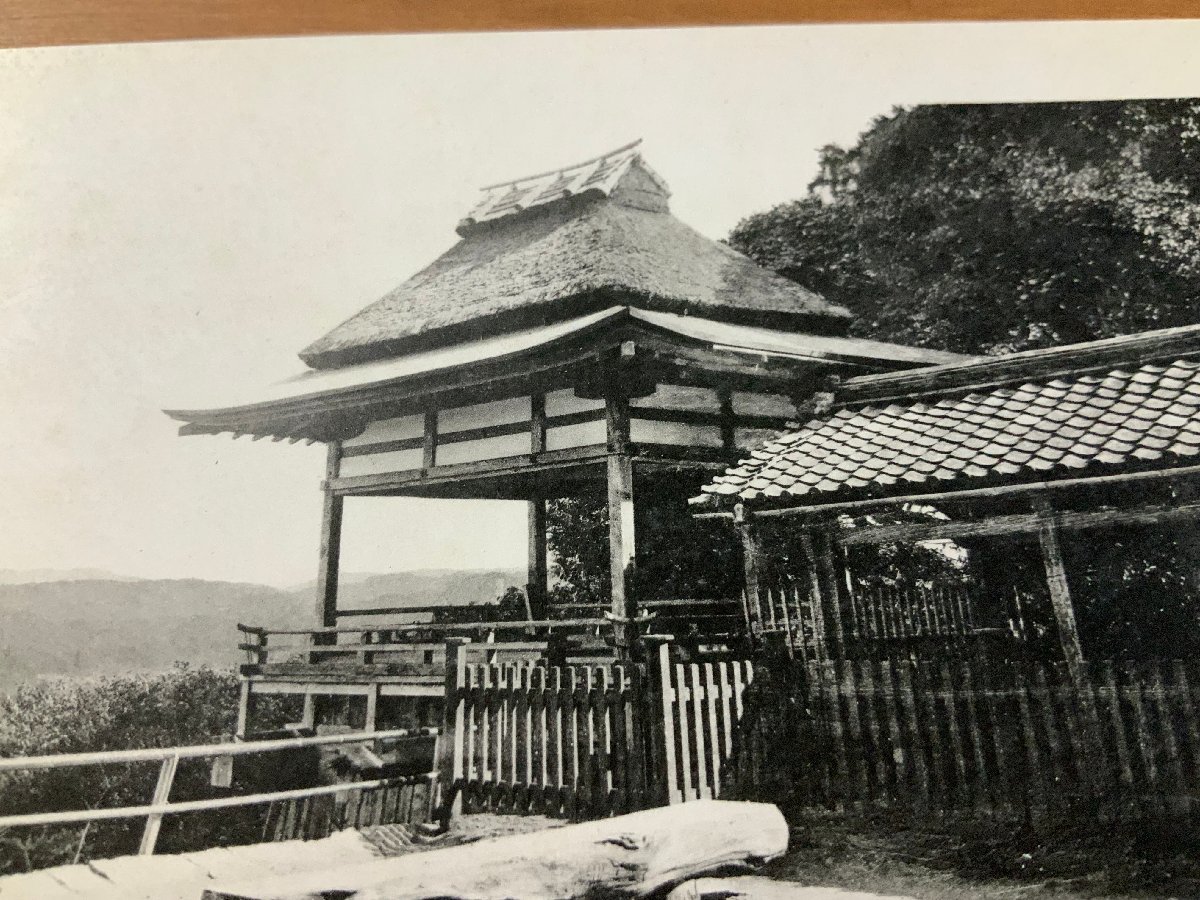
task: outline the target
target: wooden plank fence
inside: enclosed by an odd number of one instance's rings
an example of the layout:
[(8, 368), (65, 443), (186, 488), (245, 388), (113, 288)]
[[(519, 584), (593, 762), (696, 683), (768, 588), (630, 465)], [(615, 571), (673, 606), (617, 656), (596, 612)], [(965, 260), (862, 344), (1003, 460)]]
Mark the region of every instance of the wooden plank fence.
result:
[(667, 801), (673, 804), (690, 800), (718, 798), (721, 794), (723, 771), (732, 756), (735, 732), (743, 713), (743, 695), (753, 679), (753, 668), (749, 661), (739, 660), (688, 662), (672, 662), (670, 646), (664, 644), (659, 647), (659, 695), (661, 700), (663, 749), (660, 760), (667, 789)]
[(449, 752), (440, 768), (454, 792), (442, 799), (447, 810), (455, 792), (464, 812), (536, 813), (579, 820), (627, 812), (653, 805), (645, 711), (647, 692), (643, 671), (636, 665), (554, 666), (521, 664), (467, 663), (464, 646), (450, 644), (447, 668), (447, 732), (442, 739)]
[(901, 659), (795, 664), (782, 697), (776, 681), (746, 695), (746, 716), (736, 736), (733, 769), (737, 796), (774, 800), (792, 806), (861, 811), (873, 807), (905, 808), (917, 813), (966, 812), (1018, 816), (1034, 820), (1089, 813), (1106, 820), (1195, 814), (1200, 808), (1200, 680), (1196, 665), (1175, 661), (1124, 669), (1112, 662), (1090, 663), (1085, 685), (1075, 686), (1060, 666), (1025, 662), (1004, 667), (968, 659), (921, 661)]
[(377, 786), (340, 793), (297, 798), (271, 803), (266, 814), (262, 839), (275, 841), (322, 838), (345, 828), (392, 824), (427, 824), (433, 820), (437, 781), (431, 774), (386, 779)]

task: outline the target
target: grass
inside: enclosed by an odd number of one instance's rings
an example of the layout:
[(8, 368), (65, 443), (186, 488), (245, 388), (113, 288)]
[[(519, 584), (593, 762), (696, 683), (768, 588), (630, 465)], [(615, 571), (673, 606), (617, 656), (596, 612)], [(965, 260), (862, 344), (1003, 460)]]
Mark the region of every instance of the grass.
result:
[(1200, 898), (1200, 826), (1183, 824), (1168, 826), (1104, 826), (1063, 823), (1035, 834), (1019, 823), (995, 822), (919, 827), (894, 817), (880, 816), (866, 818), (813, 814), (794, 825), (788, 854), (772, 863), (766, 873), (777, 879), (928, 900), (975, 898), (986, 900), (1118, 900), (1125, 898)]

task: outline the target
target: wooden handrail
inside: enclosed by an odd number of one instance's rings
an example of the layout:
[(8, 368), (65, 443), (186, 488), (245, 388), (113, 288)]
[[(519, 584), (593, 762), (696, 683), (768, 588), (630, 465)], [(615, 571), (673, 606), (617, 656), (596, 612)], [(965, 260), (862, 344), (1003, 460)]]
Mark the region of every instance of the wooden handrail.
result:
[[(0, 816), (0, 827), (51, 825), (128, 818), (146, 817), (259, 804), (284, 800), (363, 790), (381, 787), (388, 783), (387, 779), (369, 781), (349, 782), (276, 792), (213, 798), (192, 801), (170, 802), (131, 807), (108, 808)], [(426, 773), (423, 777), (434, 777), (437, 773)]]
[(385, 741), (437, 734), (436, 728), (419, 728), (278, 739), (252, 742), (233, 742), (166, 748), (147, 748), (36, 756), (0, 758), (0, 772), (23, 770), (49, 769), (62, 767), (150, 761), (160, 761), (173, 757), (180, 759), (243, 755), (318, 746)]
[(338, 617), (345, 617), (375, 615), (404, 614), (423, 614), (432, 613), (449, 608), (456, 608), (443, 605), (430, 605), (370, 608), (344, 609), (339, 609), (335, 612)]
[[(350, 782), (275, 792), (170, 803), (169, 797), (180, 759), (242, 755), (335, 744), (385, 742), (438, 733), (437, 729), (423, 728), (282, 739), (254, 742), (238, 742), (165, 748), (154, 748), (0, 759), (0, 771), (53, 769), (72, 766), (159, 761), (161, 766), (152, 802), (147, 805), (0, 816), (0, 827), (37, 826), (144, 817), (146, 821), (139, 849), (139, 856), (154, 853), (163, 815), (251, 805), (381, 787), (388, 781)], [(436, 772), (425, 776), (436, 778)]]
[(610, 625), (610, 620), (601, 618), (588, 618), (584, 619), (517, 620), (494, 622), (438, 623), (400, 623), (365, 626), (335, 626), (305, 629), (257, 629), (257, 633), (264, 635), (319, 635), (391, 631), (441, 631), (466, 630), (501, 631), (526, 630), (536, 628), (551, 629), (569, 627), (590, 627)]

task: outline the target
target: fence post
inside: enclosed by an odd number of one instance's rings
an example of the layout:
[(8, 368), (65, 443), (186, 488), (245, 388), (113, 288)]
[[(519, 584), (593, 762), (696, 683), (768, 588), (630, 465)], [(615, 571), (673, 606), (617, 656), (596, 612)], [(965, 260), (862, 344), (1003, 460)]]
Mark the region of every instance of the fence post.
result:
[(465, 704), (462, 688), (465, 682), (466, 664), (466, 639), (459, 637), (450, 637), (446, 642), (445, 696), (442, 729), (437, 741), (435, 766), (438, 776), (438, 800), (435, 804), (443, 830), (447, 828), (453, 815), (461, 809), (459, 794), (462, 766), (463, 731), (462, 720)]
[(672, 684), (670, 653), (670, 644), (663, 642), (659, 648), (659, 685), (662, 709), (661, 734), (664, 750), (662, 761), (664, 765), (663, 773), (664, 789), (662, 799), (671, 805), (680, 802), (684, 799), (678, 788), (678, 777), (675, 740), (676, 732), (676, 720), (673, 712), (678, 695)]
[[(163, 759), (152, 800), (152, 806), (159, 806), (167, 803), (179, 760), (178, 754), (174, 754)], [(163, 814), (160, 812), (148, 814), (138, 853), (142, 855), (153, 855), (161, 826)]]

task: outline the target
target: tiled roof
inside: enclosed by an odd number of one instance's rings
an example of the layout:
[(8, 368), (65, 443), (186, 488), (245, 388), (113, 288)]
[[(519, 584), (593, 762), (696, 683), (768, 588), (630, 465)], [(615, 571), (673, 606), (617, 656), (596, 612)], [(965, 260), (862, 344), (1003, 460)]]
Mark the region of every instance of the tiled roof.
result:
[(476, 225), (585, 192), (594, 192), (609, 195), (632, 165), (637, 164), (665, 195), (669, 194), (666, 184), (642, 160), (638, 149), (641, 144), (640, 140), (598, 157), (560, 169), (482, 188), (483, 196), (459, 225), (459, 232), (464, 234)]
[(972, 480), (1036, 480), (1062, 475), (1105, 472), (1124, 465), (1171, 465), (1200, 453), (1200, 362), (1189, 357), (1092, 373), (1061, 376), (1038, 382), (1031, 381), (951, 398), (837, 409), (828, 419), (809, 421), (804, 427), (768, 443), (706, 487), (706, 491), (751, 500), (769, 498), (848, 499), (856, 495), (874, 495), (910, 485), (924, 485), (940, 491), (970, 487)]

